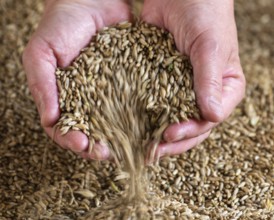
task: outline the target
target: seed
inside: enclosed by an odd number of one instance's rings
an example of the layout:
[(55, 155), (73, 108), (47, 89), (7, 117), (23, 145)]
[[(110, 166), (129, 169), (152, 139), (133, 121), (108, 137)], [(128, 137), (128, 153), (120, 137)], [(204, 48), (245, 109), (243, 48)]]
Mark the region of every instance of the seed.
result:
[[(0, 219), (35, 219), (39, 216), (44, 219), (113, 219), (118, 218), (119, 207), (124, 207), (124, 219), (141, 219), (133, 216), (136, 210), (148, 210), (141, 218), (146, 219), (271, 219), (273, 215), (273, 141), (273, 115), (274, 111), (273, 94), (273, 65), (271, 60), (274, 49), (272, 19), (273, 4), (269, 1), (250, 1), (247, 8), (243, 0), (235, 1), (236, 16), (239, 22), (238, 27), (241, 60), (248, 84), (245, 100), (241, 103), (227, 120), (213, 130), (209, 138), (198, 147), (179, 156), (162, 158), (157, 165), (149, 165), (146, 172), (150, 181), (147, 185), (147, 194), (149, 203), (145, 203), (139, 207), (117, 203), (112, 207), (113, 201), (123, 201), (129, 186), (130, 178), (114, 181), (118, 169), (112, 162), (100, 162), (84, 160), (70, 152), (58, 149), (46, 136), (39, 125), (39, 118), (28, 89), (20, 58), (26, 44), (37, 25), (43, 10), (43, 1), (28, 1), (1, 0), (0, 11), (2, 22), (0, 65), (0, 77), (0, 177)], [(90, 118), (85, 115), (93, 115), (92, 107), (96, 106), (98, 89), (95, 88), (101, 79), (100, 74), (107, 76), (106, 80), (110, 81), (124, 59), (123, 55), (117, 60), (112, 58), (122, 55), (128, 47), (132, 47), (126, 63), (122, 65), (127, 73), (134, 73), (144, 66), (150, 80), (147, 86), (143, 101), (148, 104), (148, 96), (155, 97), (149, 111), (162, 119), (159, 109), (163, 101), (160, 97), (161, 82), (158, 74), (165, 70), (168, 76), (168, 88), (165, 102), (169, 103), (183, 87), (178, 87), (178, 78), (174, 66), (178, 67), (182, 74), (190, 68), (171, 42), (164, 40), (172, 36), (153, 27), (143, 26), (140, 30), (127, 22), (124, 28), (109, 27), (102, 30), (100, 43), (95, 45), (96, 39), (80, 52), (85, 54), (78, 58), (65, 70), (56, 71), (59, 92), (61, 112), (66, 112), (65, 105), (67, 99), (76, 104), (70, 112), (62, 115), (63, 120), (69, 119), (80, 124), (88, 124), (90, 129), (97, 130), (90, 125)], [(131, 77), (125, 88), (128, 94), (136, 93), (142, 87), (137, 73)], [(82, 189), (87, 189), (97, 194), (93, 199), (88, 199), (74, 192)], [(229, 190), (233, 196), (234, 188), (239, 188), (236, 198), (240, 198), (237, 203), (227, 199), (225, 189)], [(180, 104), (186, 104), (192, 111), (193, 105), (176, 98), (177, 105), (172, 104), (175, 108), (170, 110), (176, 117), (176, 108), (180, 108)], [(120, 116), (115, 131), (126, 123), (128, 130), (138, 130), (138, 125), (131, 129), (130, 123), (123, 122), (125, 118)], [(136, 61), (133, 57), (133, 46), (138, 41), (136, 57), (141, 53), (143, 57), (137, 68)], [(114, 138), (113, 128), (102, 127), (101, 131), (108, 137)], [(148, 47), (146, 49), (131, 32), (138, 32), (138, 37), (145, 39)], [(69, 80), (69, 91), (65, 91), (64, 86), (64, 73)], [(164, 57), (162, 64), (154, 62), (160, 52)], [(85, 84), (86, 79), (88, 94), (76, 86)], [(110, 180), (115, 182), (120, 192), (114, 191), (111, 187)], [(177, 56), (169, 66), (164, 66), (168, 58)], [(192, 93), (184, 89), (185, 95), (183, 100), (188, 100)], [(178, 176), (182, 176), (182, 180), (176, 188), (174, 183)], [(171, 172), (167, 167), (170, 162), (175, 164), (175, 169)], [(93, 74), (99, 58), (100, 72)], [(192, 81), (192, 77), (184, 76), (181, 82)], [(102, 103), (100, 112), (115, 106), (108, 107)], [(94, 143), (91, 131), (88, 135), (92, 147)], [(165, 180), (166, 191), (160, 188), (160, 183)], [(117, 93), (118, 99), (127, 100), (126, 96)], [(107, 140), (102, 140), (108, 145), (118, 146), (117, 142), (107, 143)], [(104, 94), (109, 98), (111, 93), (105, 87)], [(150, 139), (150, 132), (146, 132), (146, 141)], [(73, 112), (79, 112), (81, 117), (75, 117)], [(130, 102), (134, 103), (138, 98), (132, 97)], [(168, 191), (171, 186), (173, 194), (168, 195)], [(106, 62), (109, 72), (103, 69)], [(134, 81), (139, 81), (140, 87), (135, 85)], [(91, 85), (94, 89), (93, 93), (88, 89)], [(236, 177), (237, 169), (242, 170)], [(81, 76), (83, 67), (85, 78)], [(146, 70), (151, 64), (151, 71)], [(90, 212), (96, 216), (89, 217)], [(110, 119), (105, 119), (105, 125)], [(124, 87), (119, 84), (118, 88)], [(201, 177), (200, 181), (197, 172)]]
[[(181, 63), (177, 61), (180, 54), (174, 55), (175, 45), (172, 51), (167, 45), (174, 45), (174, 41), (169, 37), (161, 40), (161, 45), (153, 38), (159, 34), (159, 30), (145, 23), (130, 24), (122, 23), (115, 27), (105, 29), (95, 37), (95, 42), (91, 43), (89, 47), (83, 50), (79, 57), (73, 62), (80, 62), (76, 65), (74, 64), (63, 74), (60, 68), (56, 74), (60, 78), (58, 86), (60, 90), (65, 89), (70, 95), (60, 96), (60, 103), (66, 103), (66, 110), (61, 112), (61, 117), (58, 123), (62, 132), (66, 133), (69, 129), (80, 130), (89, 135), (90, 141), (89, 152), (93, 151), (91, 144), (95, 141), (105, 140), (109, 144), (114, 160), (121, 169), (130, 174), (131, 183), (126, 201), (131, 202), (136, 196), (145, 198), (144, 189), (146, 178), (141, 177), (144, 169), (143, 163), (146, 155), (150, 154), (150, 161), (154, 161), (157, 146), (162, 138), (162, 134), (169, 124), (174, 121), (186, 120), (193, 115), (193, 111), (199, 115), (198, 108), (192, 109), (191, 106), (196, 106), (195, 97), (188, 98), (193, 102), (188, 101), (189, 106), (185, 105), (178, 105), (177, 101), (168, 103), (166, 97), (170, 95), (172, 86), (175, 90), (174, 97), (183, 101), (192, 90), (192, 82), (184, 82), (183, 78), (192, 81), (191, 76), (183, 76), (191, 73), (191, 69), (186, 68), (178, 74), (179, 66), (191, 66), (183, 63), (190, 60), (181, 58)], [(68, 115), (73, 111), (75, 116), (83, 118), (89, 123), (83, 122), (63, 120), (62, 115)], [(109, 55), (104, 53), (105, 44), (117, 44), (111, 58), (111, 64), (109, 65)], [(150, 50), (157, 59), (149, 60), (152, 56), (143, 56), (144, 52), (148, 47), (148, 41)], [(151, 138), (155, 142), (153, 149), (149, 152), (148, 142)], [(167, 69), (176, 59), (176, 65), (174, 73)], [(82, 73), (71, 79), (66, 76), (75, 75), (76, 71)], [(167, 192), (172, 193), (175, 189), (167, 187)], [(163, 62), (167, 59), (161, 70), (158, 65)], [(112, 188), (118, 192), (117, 187), (111, 182)], [(146, 37), (139, 33), (145, 29)], [(80, 94), (82, 101), (77, 101), (78, 97), (76, 94)], [(178, 94), (176, 88), (183, 88)], [(180, 179), (178, 179), (175, 185), (179, 185)], [(173, 80), (179, 76), (175, 74), (180, 75), (178, 80)], [(147, 35), (149, 30), (152, 35)], [(125, 52), (121, 52), (126, 47)], [(131, 32), (126, 31), (130, 28)], [(137, 182), (138, 177), (141, 181)], [(148, 140), (144, 142), (139, 140)], [(160, 50), (156, 49), (160, 46)], [(94, 53), (87, 52), (94, 51)]]
[(82, 196), (86, 198), (91, 199), (95, 197), (96, 195), (96, 194), (87, 189), (81, 189), (74, 192), (74, 193)]

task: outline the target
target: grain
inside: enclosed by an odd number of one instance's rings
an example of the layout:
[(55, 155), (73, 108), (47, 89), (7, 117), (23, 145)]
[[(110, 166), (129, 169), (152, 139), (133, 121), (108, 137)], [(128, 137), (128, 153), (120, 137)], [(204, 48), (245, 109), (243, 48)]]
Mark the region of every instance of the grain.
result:
[[(129, 174), (130, 183), (127, 194), (124, 198), (126, 205), (134, 203), (131, 208), (143, 212), (135, 215), (142, 215), (148, 211), (144, 207), (137, 209), (135, 203), (148, 199), (144, 188), (146, 184), (144, 165), (148, 154), (149, 164), (157, 158), (156, 151), (158, 144), (162, 139), (162, 134), (168, 125), (176, 121), (186, 121), (190, 118), (199, 117), (199, 111), (196, 105), (192, 79), (192, 68), (187, 57), (182, 56), (176, 49), (173, 37), (165, 31), (142, 22), (134, 24), (123, 22), (113, 27), (105, 28), (95, 36), (89, 46), (83, 49), (81, 53), (70, 66), (64, 69), (57, 69), (56, 74), (60, 96), (59, 100), (61, 108), (61, 117), (57, 124), (63, 135), (72, 130), (80, 130), (88, 136), (91, 143), (103, 141), (110, 147), (111, 156), (119, 167)], [(178, 98), (180, 104), (173, 105), (172, 98)], [(178, 88), (172, 95), (170, 94), (171, 86)], [(80, 122), (75, 122), (75, 113), (79, 114)], [(119, 191), (115, 184), (110, 182), (114, 191)], [(125, 214), (117, 213), (117, 220)], [(176, 70), (171, 69), (169, 65), (176, 66)], [(88, 152), (92, 153), (92, 144)], [(129, 59), (132, 65), (126, 64)], [(120, 207), (119, 213), (125, 208)], [(170, 194), (173, 188), (168, 188)], [(147, 52), (151, 51), (148, 59)], [(150, 141), (155, 144), (149, 146)], [(104, 53), (110, 48), (109, 53)], [(63, 91), (68, 95), (64, 96)], [(89, 51), (93, 51), (92, 55)]]
[[(179, 156), (166, 158), (159, 161), (159, 166), (148, 167), (149, 188), (151, 197), (167, 200), (165, 204), (158, 204), (153, 211), (156, 217), (165, 214), (172, 216), (168, 219), (237, 219), (273, 220), (274, 194), (273, 171), (274, 122), (273, 83), (274, 68), (272, 60), (274, 48), (273, 17), (274, 6), (270, 0), (248, 2), (239, 0), (235, 4), (240, 45), (240, 54), (243, 67), (248, 83), (246, 95), (246, 99), (240, 104), (228, 120), (216, 128), (208, 139), (196, 148)], [(108, 161), (100, 162), (84, 160), (72, 153), (61, 149), (51, 142), (39, 124), (39, 117), (27, 86), (21, 62), (21, 55), (31, 33), (36, 27), (43, 9), (43, 1), (21, 0), (23, 1), (4, 0), (0, 2), (1, 25), (0, 32), (0, 166), (0, 219), (44, 219), (67, 220), (78, 219), (108, 204), (110, 200), (120, 199), (128, 184), (127, 178), (118, 172), (116, 166)], [(89, 199), (89, 205), (85, 198), (73, 192), (86, 189), (96, 193), (95, 198)], [(235, 205), (227, 198), (228, 194), (232, 195), (236, 187), (240, 188), (237, 194), (238, 201)], [(171, 162), (175, 165), (174, 171), (170, 173), (168, 167)], [(181, 183), (175, 188), (174, 182), (180, 175)], [(163, 189), (161, 184), (164, 180), (163, 188), (167, 186), (172, 187), (172, 194), (168, 193), (168, 188)], [(259, 117), (258, 122), (252, 126), (251, 122), (254, 117)], [(195, 179), (198, 184), (194, 187), (189, 183)], [(119, 190), (115, 191), (112, 187), (111, 180)], [(77, 112), (74, 121), (81, 121)], [(237, 169), (242, 170), (239, 175), (235, 176)], [(115, 177), (120, 175), (121, 179), (115, 181)], [(265, 186), (270, 188), (264, 192)], [(242, 182), (246, 183), (240, 187)], [(109, 209), (107, 213), (112, 214)]]

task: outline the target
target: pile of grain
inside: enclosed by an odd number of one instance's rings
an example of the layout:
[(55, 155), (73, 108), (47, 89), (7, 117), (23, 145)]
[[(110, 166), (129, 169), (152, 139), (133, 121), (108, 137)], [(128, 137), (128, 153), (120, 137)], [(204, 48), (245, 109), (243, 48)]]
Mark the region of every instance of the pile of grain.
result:
[[(81, 130), (89, 137), (90, 145), (89, 152), (92, 152), (92, 147), (95, 142), (102, 142), (108, 145), (111, 151), (111, 156), (121, 170), (129, 174), (130, 182), (128, 192), (123, 200), (126, 206), (146, 200), (151, 201), (146, 198), (147, 192), (143, 189), (146, 184), (144, 165), (148, 154), (151, 162), (156, 158), (155, 151), (162, 138), (162, 134), (169, 124), (193, 118), (199, 118), (199, 112), (196, 105), (192, 79), (192, 70), (189, 60), (177, 51), (173, 37), (165, 31), (145, 23), (132, 24), (124, 22), (113, 27), (106, 28), (95, 36), (93, 40), (87, 48), (83, 49), (72, 65), (64, 69), (58, 69), (56, 73), (59, 95), (59, 100), (61, 111), (61, 117), (57, 125), (63, 134), (71, 130)], [(147, 214), (146, 209), (138, 211)], [(119, 207), (119, 210), (124, 210), (124, 207)], [(120, 215), (115, 218), (121, 219)], [(139, 216), (144, 215), (138, 212)], [(152, 143), (152, 147), (148, 146)]]
[[(274, 141), (273, 76), (274, 32), (273, 25), (274, 19), (273, 15), (274, 7), (272, 0), (254, 1), (247, 3), (242, 0), (237, 0), (235, 8), (237, 17), (242, 65), (248, 82), (246, 98), (227, 121), (214, 130), (209, 138), (199, 146), (182, 155), (161, 160), (158, 167), (148, 169), (148, 177), (150, 181), (149, 189), (155, 193), (154, 197), (163, 198), (168, 197), (167, 203), (163, 204), (164, 208), (154, 209), (155, 215), (161, 210), (168, 215), (178, 219), (273, 219), (274, 186)], [(0, 52), (0, 204), (0, 219), (78, 219), (93, 211), (97, 207), (102, 207), (110, 200), (120, 198), (124, 191), (126, 183), (124, 179), (118, 180), (119, 173), (113, 163), (105, 162), (86, 161), (69, 152), (59, 148), (51, 142), (40, 127), (38, 114), (29, 92), (21, 63), (21, 55), (31, 33), (36, 27), (43, 9), (43, 1), (19, 0), (1, 0), (0, 5)]]

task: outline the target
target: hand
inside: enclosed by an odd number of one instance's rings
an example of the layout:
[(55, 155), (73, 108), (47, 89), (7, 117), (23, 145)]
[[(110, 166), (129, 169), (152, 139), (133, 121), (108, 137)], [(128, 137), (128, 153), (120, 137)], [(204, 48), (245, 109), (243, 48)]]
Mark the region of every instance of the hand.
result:
[(87, 153), (89, 143), (87, 137), (82, 132), (76, 131), (72, 131), (63, 136), (61, 135), (60, 131), (56, 131), (55, 135), (54, 126), (60, 117), (60, 113), (58, 99), (58, 92), (56, 84), (55, 71), (58, 66), (64, 67), (69, 65), (73, 59), (77, 56), (82, 48), (88, 44), (92, 36), (100, 29), (106, 26), (120, 22), (125, 20), (129, 20), (130, 11), (125, 1), (121, 0), (106, 0), (102, 1), (92, 0), (48, 0), (44, 14), (36, 32), (34, 33), (25, 50), (23, 56), (23, 63), (27, 74), (27, 78), (30, 90), (33, 96), (41, 118), (41, 123), (47, 134), (57, 142), (61, 147), (74, 151), (84, 157), (103, 159), (107, 158), (109, 154), (108, 148), (96, 143), (93, 149), (93, 154), (89, 155)]
[(194, 88), (197, 98), (197, 102), (202, 114), (203, 121), (190, 120), (179, 124), (174, 124), (168, 127), (164, 133), (164, 138), (167, 143), (161, 144), (158, 149), (159, 156), (179, 154), (187, 150), (200, 143), (209, 136), (211, 129), (229, 116), (238, 103), (243, 99), (245, 90), (245, 78), (243, 74), (238, 53), (237, 32), (234, 17), (234, 9), (232, 0), (221, 1), (217, 0), (208, 1), (204, 0), (146, 0), (142, 12), (142, 19), (148, 22), (166, 29), (170, 31), (174, 36), (177, 47), (181, 53), (189, 56), (194, 69)]

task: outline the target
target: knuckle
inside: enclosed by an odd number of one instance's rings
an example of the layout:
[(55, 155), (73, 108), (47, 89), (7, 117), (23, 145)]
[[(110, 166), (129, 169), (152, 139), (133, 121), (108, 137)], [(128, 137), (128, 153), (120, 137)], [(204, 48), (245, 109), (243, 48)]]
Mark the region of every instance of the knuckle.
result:
[(29, 82), (28, 84), (31, 94), (35, 97), (40, 94), (40, 90), (41, 84), (38, 82)]
[(211, 93), (211, 94), (214, 93), (221, 93), (222, 91), (222, 85), (220, 81), (218, 79), (214, 78), (209, 78), (211, 79), (205, 79), (204, 84), (207, 89), (208, 87), (208, 91), (212, 92)]
[(209, 79), (207, 83), (208, 83), (209, 86), (216, 89), (220, 89), (221, 88), (221, 84), (220, 84), (219, 80), (218, 80), (214, 78), (210, 79)]
[(205, 39), (201, 41), (200, 45), (201, 51), (203, 51), (205, 54), (210, 55), (217, 52), (219, 50), (220, 46), (219, 47), (219, 42), (214, 37), (212, 38), (205, 38)]
[(196, 37), (191, 48), (190, 47), (191, 56), (197, 57), (204, 56), (205, 58), (213, 56), (215, 54), (219, 51), (220, 47), (219, 41), (218, 41), (217, 37), (213, 36), (207, 32), (211, 32), (211, 30), (206, 30)]
[(238, 92), (240, 101), (245, 97), (246, 85), (246, 79), (242, 69), (241, 67), (240, 70), (238, 74), (238, 78), (237, 79), (239, 84), (238, 86), (239, 90)]

